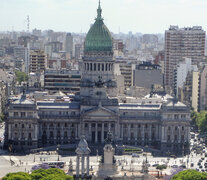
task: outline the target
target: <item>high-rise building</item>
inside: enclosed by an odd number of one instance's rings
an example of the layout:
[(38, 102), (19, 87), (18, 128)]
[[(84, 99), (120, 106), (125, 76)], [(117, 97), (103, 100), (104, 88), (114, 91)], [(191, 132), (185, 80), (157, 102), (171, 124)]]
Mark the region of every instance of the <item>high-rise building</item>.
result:
[(45, 55), (44, 51), (38, 50), (34, 50), (36, 51), (31, 51), (30, 54), (30, 72), (36, 73), (37, 72), (41, 72), (45, 70), (46, 59), (46, 55)]
[(14, 57), (21, 60), (22, 59), (24, 63), (25, 69), (23, 70), (27, 73), (29, 73), (29, 63), (30, 65), (29, 61), (30, 63), (29, 52), (30, 54), (29, 49), (29, 45), (28, 47), (18, 46), (16, 47), (14, 47)]
[(75, 59), (78, 60), (80, 59), (83, 51), (82, 46), (81, 44), (76, 44), (75, 47)]
[(74, 56), (73, 55), (73, 35), (72, 37), (71, 33), (67, 33), (66, 35), (65, 44), (65, 51), (70, 54), (70, 57)]
[(165, 84), (171, 87), (175, 86), (174, 85), (174, 71), (176, 68), (179, 61), (184, 57), (186, 57), (191, 58), (192, 62), (192, 65), (196, 65), (201, 61), (205, 54), (205, 40), (206, 32), (199, 26), (194, 26), (191, 28), (180, 28), (177, 26), (170, 26), (169, 31), (168, 29), (165, 33), (165, 71)]

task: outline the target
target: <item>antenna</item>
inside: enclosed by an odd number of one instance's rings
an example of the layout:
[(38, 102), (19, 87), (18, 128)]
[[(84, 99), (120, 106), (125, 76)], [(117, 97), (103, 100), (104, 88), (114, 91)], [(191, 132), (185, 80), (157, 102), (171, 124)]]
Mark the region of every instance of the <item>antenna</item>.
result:
[(27, 17), (27, 33), (29, 33), (29, 32), (30, 28), (29, 30), (30, 26), (30, 19), (28, 14)]

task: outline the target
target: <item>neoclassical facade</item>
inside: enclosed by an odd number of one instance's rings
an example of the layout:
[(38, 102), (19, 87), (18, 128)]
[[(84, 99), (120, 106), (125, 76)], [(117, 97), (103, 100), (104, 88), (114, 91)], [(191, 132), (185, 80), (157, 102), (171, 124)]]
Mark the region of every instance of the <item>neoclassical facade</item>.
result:
[(78, 142), (83, 134), (89, 144), (103, 144), (109, 130), (113, 135), (113, 141), (118, 144), (127, 144), (139, 146), (149, 146), (157, 148), (164, 152), (168, 151), (178, 153), (188, 152), (190, 136), (190, 111), (188, 107), (165, 93), (157, 93), (153, 92), (144, 98), (135, 98), (122, 103), (117, 96), (117, 85), (114, 76), (114, 63), (112, 47), (113, 43), (111, 35), (104, 23), (101, 15), (102, 11), (99, 3), (97, 13), (97, 17), (94, 24), (90, 29), (86, 37), (85, 42), (84, 56), (82, 61), (81, 70), (82, 75), (80, 93), (71, 97), (63, 96), (52, 100), (38, 99), (28, 97), (24, 94), (19, 98), (11, 100), (8, 107), (8, 117), (6, 123), (6, 131), (5, 136), (7, 144), (15, 149), (28, 149), (57, 144), (73, 144)]

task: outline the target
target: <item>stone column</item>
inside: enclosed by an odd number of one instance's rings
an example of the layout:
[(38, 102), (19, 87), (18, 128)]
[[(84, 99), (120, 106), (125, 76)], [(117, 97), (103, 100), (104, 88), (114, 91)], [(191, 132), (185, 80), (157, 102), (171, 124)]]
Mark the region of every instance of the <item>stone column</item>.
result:
[(151, 142), (152, 132), (152, 126), (153, 125), (149, 124), (149, 142)]
[(91, 138), (92, 134), (90, 133), (92, 133), (91, 128), (91, 123), (89, 123), (89, 130), (88, 134), (89, 138), (89, 142), (91, 142)]
[(57, 140), (57, 124), (54, 124), (54, 140)]
[(77, 140), (78, 136), (78, 124), (75, 124), (75, 137)]
[(101, 136), (101, 142), (104, 143), (104, 123), (102, 123)]
[(47, 124), (47, 133), (46, 131), (47, 135), (47, 138), (48, 140), (50, 135), (49, 130), (49, 124)]
[(12, 127), (11, 129), (11, 124), (9, 124), (8, 127), (8, 139), (11, 139), (11, 131)]
[(138, 133), (138, 125), (136, 123), (135, 128), (135, 145), (137, 145)]
[(182, 142), (181, 141), (181, 128), (182, 127), (178, 126), (178, 143)]
[(128, 140), (130, 140), (130, 124), (127, 125), (128, 129), (128, 133), (127, 131), (128, 136)]
[(77, 126), (78, 138), (77, 136), (78, 139), (81, 138), (81, 132), (83, 132), (83, 129), (81, 129), (81, 124), (77, 124)]
[(79, 167), (80, 157), (81, 156), (77, 155), (76, 164), (76, 177), (79, 177)]
[[(174, 126), (171, 126), (171, 142), (175, 141), (174, 140)], [(166, 137), (166, 134), (165, 135)]]
[(85, 166), (85, 158), (83, 154), (82, 156), (82, 179), (84, 176), (85, 168), (84, 164)]
[(161, 138), (161, 143), (165, 142), (165, 135), (166, 137), (165, 132), (165, 127), (164, 126), (161, 127), (162, 129), (161, 133), (162, 131)]
[(35, 135), (34, 139), (37, 140), (38, 140), (38, 126), (39, 125), (35, 124)]
[(95, 143), (97, 143), (98, 130), (97, 124), (98, 125), (96, 122), (95, 131)]
[(142, 141), (142, 145), (144, 145), (145, 138), (144, 134), (145, 135), (144, 131), (146, 130), (144, 130), (145, 126), (143, 123), (141, 126), (142, 130), (141, 131)]
[(87, 157), (87, 176), (89, 176), (89, 164), (90, 160), (89, 159), (89, 154)]
[(64, 138), (64, 122), (61, 126), (61, 140), (65, 139)]
[(124, 128), (124, 124), (121, 124), (121, 138), (123, 141), (123, 136)]
[(117, 139), (118, 141), (118, 136), (119, 138), (118, 133), (118, 123), (116, 123), (114, 124), (115, 128), (115, 138), (114, 136), (116, 142)]

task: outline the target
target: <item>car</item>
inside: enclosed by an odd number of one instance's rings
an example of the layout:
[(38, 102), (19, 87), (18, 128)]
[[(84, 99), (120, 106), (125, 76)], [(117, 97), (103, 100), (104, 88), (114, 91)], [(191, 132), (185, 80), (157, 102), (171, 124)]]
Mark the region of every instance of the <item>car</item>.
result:
[(140, 157), (138, 154), (134, 153), (132, 153), (132, 157)]
[(174, 168), (178, 168), (178, 165), (173, 165), (170, 167)]
[(186, 166), (187, 165), (181, 165), (178, 167), (184, 168), (185, 170)]
[(153, 164), (152, 167), (156, 167), (160, 164)]
[(198, 162), (197, 165), (200, 166), (201, 164), (201, 162)]
[(194, 163), (191, 163), (191, 167), (195, 166), (194, 165)]
[(203, 169), (200, 171), (205, 172), (205, 170)]
[(198, 167), (201, 169), (204, 167), (201, 165)]
[(204, 160), (204, 157), (200, 158), (203, 160)]

